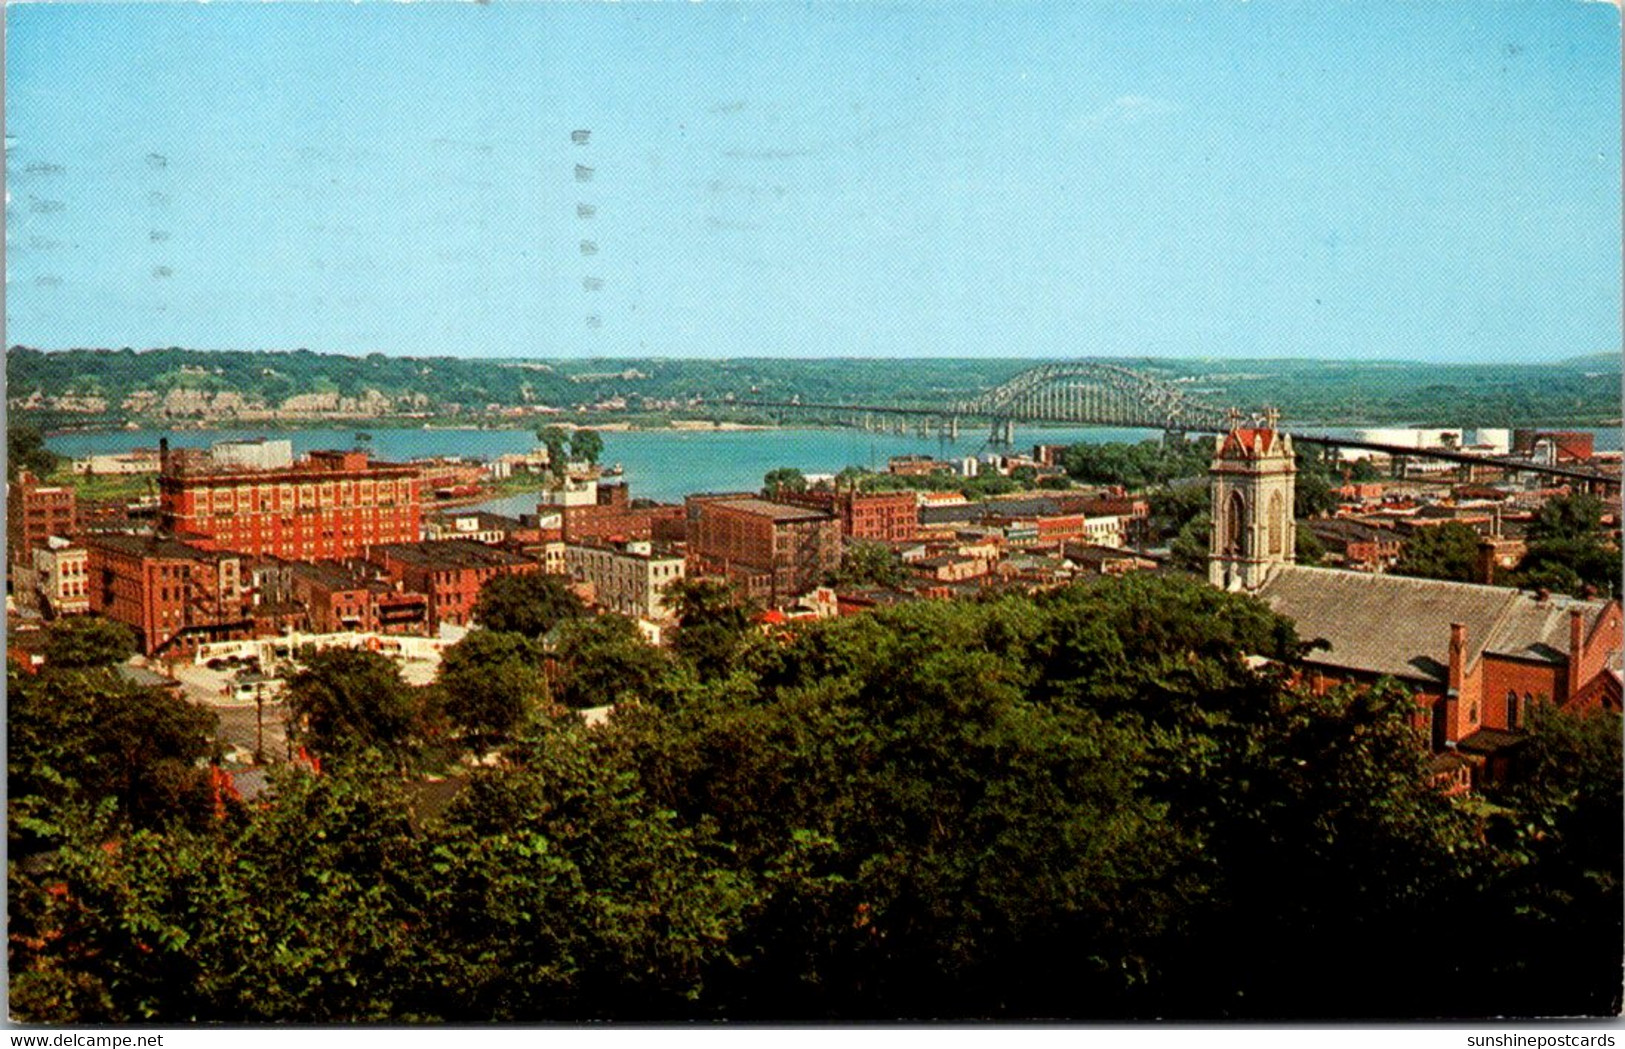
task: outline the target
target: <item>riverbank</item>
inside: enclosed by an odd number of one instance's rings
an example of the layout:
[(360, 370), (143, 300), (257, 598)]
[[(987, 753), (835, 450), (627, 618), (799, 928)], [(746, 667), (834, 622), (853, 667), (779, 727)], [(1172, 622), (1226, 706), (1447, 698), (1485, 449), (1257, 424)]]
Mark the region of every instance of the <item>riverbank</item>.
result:
[[(933, 435), (878, 433), (840, 427), (723, 429), (603, 430), (602, 463), (621, 465), (633, 497), (675, 502), (694, 492), (758, 491), (767, 471), (787, 466), (805, 473), (834, 473), (852, 465), (883, 472), (892, 456), (924, 454), (944, 458), (970, 457), (987, 449), (986, 432), (964, 430), (957, 442)], [(451, 455), (488, 460), (535, 450), (535, 432), (529, 428), (432, 430), (419, 428), (376, 429), (368, 445), (378, 459), (397, 462)], [(263, 436), (261, 431), (188, 431), (150, 430), (51, 436), (45, 445), (67, 458), (155, 447), (162, 436), (174, 447), (206, 447), (219, 440)], [(1089, 428), (1039, 429), (1019, 426), (1016, 435), (1017, 447), (1030, 448), (1033, 444), (1132, 443), (1161, 436), (1159, 431)], [(314, 428), (283, 432), (298, 456), (313, 450), (353, 447), (355, 429)], [(535, 492), (523, 490), (488, 497), (473, 505), (510, 515), (535, 512)], [(1597, 430), (1597, 450), (1617, 450), (1621, 444), (1619, 430)]]
[[(126, 419), (43, 426), (40, 431), (47, 437), (62, 437), (162, 431), (168, 433), (226, 433), (260, 432), (269, 435), (317, 429), (349, 432), (355, 435), (377, 431), (485, 431), (496, 432), (519, 431), (532, 433), (551, 425), (567, 430), (590, 429), (606, 432), (725, 432), (820, 427), (816, 422), (787, 426), (775, 423), (696, 419), (631, 420), (616, 418), (564, 418), (553, 416), (535, 416), (526, 418), (492, 417), (453, 418), (429, 423), (420, 417), (276, 419), (245, 418), (212, 420)], [(12, 418), (13, 424), (30, 424), (27, 413), (17, 411)]]

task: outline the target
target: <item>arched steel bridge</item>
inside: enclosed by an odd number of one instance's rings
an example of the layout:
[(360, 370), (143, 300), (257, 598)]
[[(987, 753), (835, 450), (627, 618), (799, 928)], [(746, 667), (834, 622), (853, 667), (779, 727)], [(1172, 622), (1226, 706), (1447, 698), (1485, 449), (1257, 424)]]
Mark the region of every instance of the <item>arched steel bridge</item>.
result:
[(817, 404), (800, 401), (730, 400), (731, 404), (768, 408), (915, 417), (946, 420), (979, 419), (1000, 423), (1037, 422), (1217, 433), (1227, 428), (1232, 412), (1195, 400), (1173, 383), (1111, 363), (1087, 360), (1043, 365), (1028, 370), (973, 398), (940, 405), (901, 405)]
[[(833, 414), (856, 423), (871, 416), (892, 416), (904, 428), (912, 417), (922, 433), (936, 432), (958, 438), (961, 420), (991, 420), (993, 443), (1010, 445), (1015, 422), (1101, 426), (1194, 433), (1224, 433), (1240, 418), (1264, 418), (1266, 412), (1241, 412), (1208, 404), (1188, 395), (1178, 384), (1105, 361), (1083, 360), (1035, 366), (975, 397), (939, 405), (899, 405), (843, 404), (730, 398), (727, 403), (739, 406)], [(1333, 447), (1357, 448), (1397, 456), (1433, 458), (1471, 465), (1494, 466), (1581, 481), (1596, 487), (1618, 488), (1619, 478), (1594, 471), (1511, 458), (1475, 456), (1451, 449), (1423, 449), (1291, 431), (1294, 441)]]
[(1228, 427), (1229, 411), (1193, 399), (1176, 384), (1114, 364), (1096, 361), (1080, 361), (1044, 365), (1027, 370), (978, 397), (952, 405), (952, 415), (1019, 421), (1039, 421), (1183, 431), (1221, 431)]

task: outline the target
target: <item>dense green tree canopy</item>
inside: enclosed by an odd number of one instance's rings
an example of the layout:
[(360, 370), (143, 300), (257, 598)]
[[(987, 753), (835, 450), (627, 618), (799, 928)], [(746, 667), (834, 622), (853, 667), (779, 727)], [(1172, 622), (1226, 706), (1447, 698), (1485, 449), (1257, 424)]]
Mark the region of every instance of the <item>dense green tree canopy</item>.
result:
[(1178, 485), (1165, 485), (1151, 492), (1149, 498), (1151, 525), (1156, 535), (1166, 537), (1174, 536), (1195, 518), (1209, 513), (1211, 497), (1208, 483), (1195, 482)]
[(1526, 537), (1532, 542), (1597, 539), (1600, 534), (1604, 505), (1597, 497), (1584, 493), (1577, 493), (1572, 495), (1555, 497), (1547, 500), (1542, 504), (1526, 531)]
[(560, 629), (554, 654), (559, 670), (555, 697), (568, 708), (594, 707), (649, 698), (672, 668), (668, 654), (647, 643), (632, 620), (624, 616), (610, 613), (566, 621)]
[(56, 469), (60, 457), (45, 447), (43, 438), (37, 429), (26, 425), (10, 425), (8, 429), (8, 444), (7, 457), (8, 479), (15, 480), (23, 469), (40, 478), (46, 477)]
[(288, 702), (298, 735), (323, 755), (350, 756), (369, 749), (400, 753), (410, 746), (418, 706), (410, 687), (405, 684), (397, 666), (386, 656), (366, 650), (333, 648), (311, 654), (303, 659), (304, 665), (289, 681)]
[(908, 574), (897, 554), (884, 543), (849, 539), (843, 548), (840, 566), (829, 581), (836, 585), (896, 587), (908, 579)]
[(1576, 595), (1588, 593), (1611, 595), (1618, 589), (1620, 571), (1620, 552), (1605, 536), (1601, 523), (1604, 507), (1600, 500), (1586, 493), (1550, 499), (1543, 504), (1527, 531), (1529, 548), (1510, 580), (1513, 585)]
[[(675, 664), (648, 685), (629, 674), (617, 711), (600, 726), (563, 713), (508, 743), (496, 765), (439, 783), (408, 782), (365, 763), (279, 776), (269, 804), (228, 810), (204, 828), (114, 829), (102, 814), (60, 811), (51, 852), (12, 872), (12, 1010), (30, 1023), (424, 1021), (1014, 1019), (1248, 1019), (1604, 1013), (1619, 1009), (1621, 808), (1618, 715), (1536, 711), (1506, 787), (1457, 799), (1437, 791), (1412, 697), (1399, 688), (1300, 690), (1291, 672), (1305, 645), (1261, 603), (1183, 579), (1129, 576), (1027, 598), (921, 602), (739, 640), (722, 671), (701, 679)], [(626, 639), (623, 627), (569, 623), (557, 638), (565, 676)], [(677, 596), (693, 621), (746, 629), (726, 591), (692, 587)]]
[(673, 651), (696, 668), (704, 676), (719, 676), (730, 667), (744, 640), (751, 623), (752, 607), (731, 585), (714, 580), (683, 580), (675, 580), (667, 589), (666, 602), (679, 621), (672, 642)]
[(539, 442), (546, 448), (549, 458), (549, 471), (556, 480), (562, 480), (565, 476), (569, 456), (568, 451), (569, 433), (562, 427), (555, 425), (538, 426), (536, 433)]
[(137, 826), (153, 826), (195, 814), (202, 787), (193, 763), (210, 752), (215, 716), (171, 694), (130, 684), (106, 669), (48, 669), (37, 675), (8, 671), (8, 787), (13, 857), (55, 841), (61, 835), (61, 811), (112, 801), (121, 819)]
[(603, 440), (597, 432), (591, 429), (577, 428), (570, 434), (570, 458), (594, 464), (598, 463), (603, 451)]
[(481, 626), (491, 631), (521, 634), (530, 638), (539, 638), (564, 620), (585, 614), (585, 606), (571, 590), (565, 577), (539, 573), (498, 575), (485, 583), (477, 597), (473, 610), (474, 619)]
[(1295, 479), (1294, 490), (1294, 516), (1300, 519), (1328, 516), (1338, 510), (1339, 500), (1333, 486), (1333, 479), (1327, 474), (1318, 470), (1300, 470)]
[(807, 490), (808, 484), (805, 476), (800, 470), (789, 467), (781, 467), (768, 471), (763, 478), (763, 495), (770, 498), (783, 492), (803, 492)]
[(64, 669), (109, 666), (121, 663), (136, 652), (135, 635), (124, 623), (91, 614), (61, 617), (46, 626), (43, 654), (48, 665)]
[(1073, 480), (1097, 484), (1121, 484), (1133, 489), (1163, 484), (1175, 479), (1205, 475), (1214, 452), (1210, 440), (1146, 440), (1137, 444), (1113, 443), (1071, 445), (1062, 455), (1061, 463)]
[(1415, 529), (1405, 541), (1399, 558), (1392, 569), (1395, 574), (1462, 582), (1474, 582), (1477, 577), (1477, 554), (1479, 535), (1468, 525), (1453, 521), (1440, 525)]
[(501, 737), (512, 733), (547, 695), (541, 668), (542, 649), (537, 641), (522, 634), (475, 629), (444, 651), (438, 681), (445, 698), (445, 711), (455, 725), (477, 735)]
[(1169, 545), (1171, 565), (1187, 571), (1205, 574), (1210, 554), (1212, 522), (1210, 513), (1201, 512), (1185, 522), (1173, 537)]

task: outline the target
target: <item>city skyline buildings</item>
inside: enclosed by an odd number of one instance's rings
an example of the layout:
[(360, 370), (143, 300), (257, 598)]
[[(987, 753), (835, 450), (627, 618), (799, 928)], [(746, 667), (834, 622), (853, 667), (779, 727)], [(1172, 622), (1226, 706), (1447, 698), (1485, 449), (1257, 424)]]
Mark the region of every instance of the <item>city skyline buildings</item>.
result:
[(1619, 10), (1603, 3), (1417, 8), (1386, 4), (1344, 8), (1284, 4), (805, 7), (782, 5), (19, 5), (7, 9), (7, 341), (46, 348), (144, 346), (505, 357), (656, 356), (1200, 356), (1539, 361), (1618, 351), (1620, 342)]

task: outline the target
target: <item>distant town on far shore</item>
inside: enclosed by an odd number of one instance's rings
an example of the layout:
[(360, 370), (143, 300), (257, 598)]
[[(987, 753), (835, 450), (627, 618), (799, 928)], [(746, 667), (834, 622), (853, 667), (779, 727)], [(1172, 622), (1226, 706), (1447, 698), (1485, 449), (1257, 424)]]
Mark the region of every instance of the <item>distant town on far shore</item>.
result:
[[(934, 404), (989, 388), (1041, 362), (1022, 358), (982, 359), (924, 358), (907, 362), (861, 359), (715, 359), (640, 358), (497, 360), (320, 354), (307, 351), (73, 350), (46, 353), (14, 345), (7, 356), (7, 400), (13, 418), (43, 429), (97, 429), (112, 426), (284, 426), (339, 419), (393, 425), (503, 424), (524, 426), (550, 416), (590, 419), (601, 425), (658, 426), (688, 419), (772, 424), (775, 414), (730, 402), (752, 399), (838, 403)], [(1619, 355), (1605, 352), (1542, 365), (1497, 359), (1470, 365), (1381, 360), (1123, 358), (1118, 363), (1167, 379), (1200, 399), (1231, 406), (1274, 405), (1289, 421), (1357, 425), (1607, 426), (1619, 423)]]

